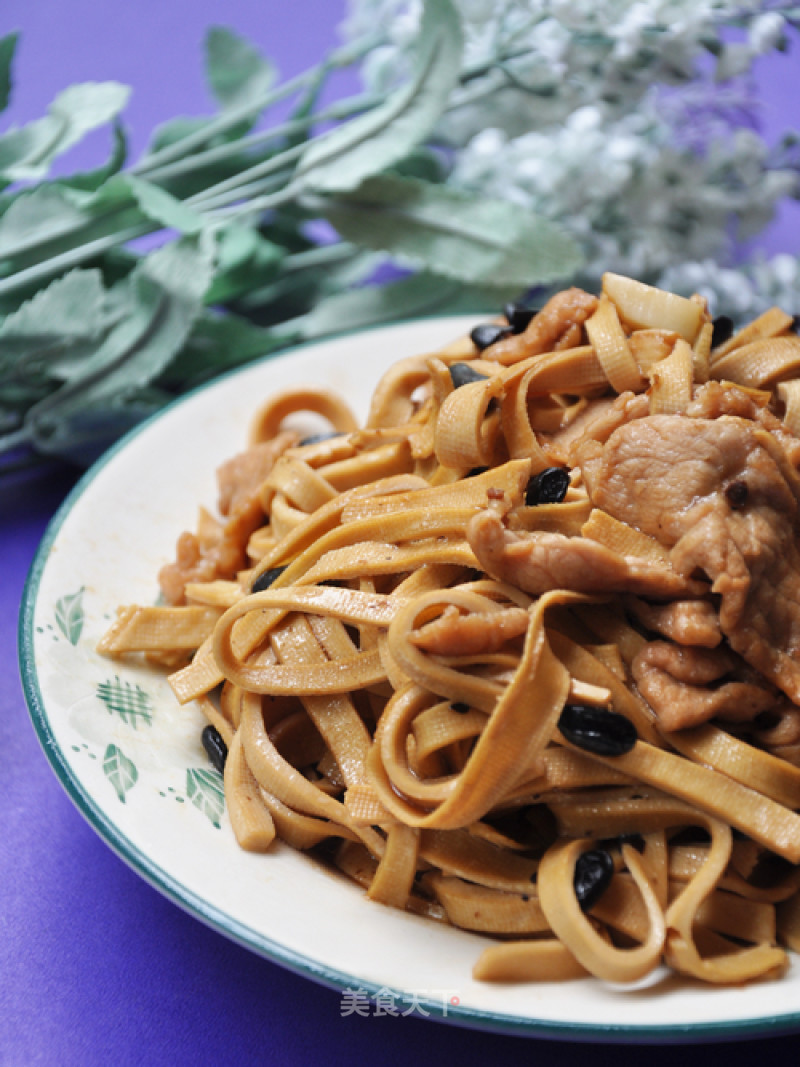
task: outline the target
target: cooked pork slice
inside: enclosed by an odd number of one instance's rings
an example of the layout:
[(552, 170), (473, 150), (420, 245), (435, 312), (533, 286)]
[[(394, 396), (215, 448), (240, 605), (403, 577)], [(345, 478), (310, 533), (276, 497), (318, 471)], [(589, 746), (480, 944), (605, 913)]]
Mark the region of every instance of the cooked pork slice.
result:
[(253, 498), (257, 495), (261, 485), (271, 471), (276, 461), (286, 450), (298, 442), (299, 434), (292, 432), (282, 432), (273, 439), (258, 443), (235, 455), (220, 466), (217, 471), (218, 497), (218, 506), (222, 515), (231, 515), (241, 510), (246, 510), (251, 506)]
[(540, 444), (547, 454), (559, 454), (561, 465), (568, 465), (569, 450), (573, 443), (584, 436), (589, 426), (597, 420), (610, 412), (617, 398), (608, 397), (595, 400), (589, 404), (569, 422), (554, 432), (541, 436)]
[(575, 451), (593, 504), (671, 547), (671, 560), (676, 570), (686, 576), (702, 572), (712, 583), (712, 592), (720, 595), (720, 628), (734, 650), (793, 699), (800, 702), (800, 557), (796, 545), (799, 511), (796, 479), (779, 444), (754, 422), (734, 415), (710, 419), (658, 414), (631, 421), (615, 429), (604, 444), (590, 439), (577, 444)]
[(649, 603), (637, 597), (631, 597), (626, 600), (626, 607), (633, 616), (645, 629), (661, 634), (681, 645), (713, 648), (720, 644), (722, 638), (717, 611), (712, 603), (706, 600), (677, 600), (663, 604)]
[(777, 706), (771, 709), (767, 715), (756, 721), (757, 728), (754, 732), (753, 736), (758, 745), (768, 749), (800, 743), (800, 708), (785, 699)]
[(165, 600), (171, 604), (184, 603), (186, 583), (205, 582), (219, 578), (230, 579), (247, 564), (247, 544), (254, 531), (264, 522), (265, 514), (259, 494), (260, 487), (281, 454), (299, 440), (295, 432), (280, 433), (271, 441), (255, 445), (223, 464), (217, 472), (220, 512), (225, 518), (224, 522), (206, 522), (204, 531), (198, 530), (198, 535), (185, 531), (178, 539), (175, 560), (160, 569), (159, 582)]
[(598, 302), (597, 297), (575, 287), (553, 295), (534, 317), (523, 333), (506, 338), (490, 346), (483, 354), (484, 358), (508, 364), (543, 353), (578, 346), (583, 339), (583, 324), (595, 312)]
[(509, 641), (520, 636), (526, 632), (530, 619), (529, 613), (523, 608), (513, 607), (492, 611), (462, 614), (452, 605), (448, 605), (440, 616), (411, 633), (410, 640), (414, 645), (429, 652), (445, 656), (472, 655), (497, 651)]
[(555, 589), (567, 589), (588, 594), (616, 592), (632, 592), (655, 597), (684, 597), (690, 592), (691, 582), (666, 565), (616, 553), (601, 543), (586, 538), (546, 532), (520, 533), (507, 529), (498, 513), (491, 507), (473, 517), (467, 528), (467, 538), (476, 556), (487, 573), (533, 594), (539, 594)]
[(689, 728), (714, 718), (738, 722), (749, 721), (776, 704), (775, 693), (769, 688), (747, 679), (720, 680), (736, 668), (737, 658), (724, 648), (708, 649), (686, 648), (662, 641), (655, 641), (645, 646), (632, 661), (631, 670), (639, 691), (653, 709), (662, 728), (668, 732)]
[(650, 402), (647, 394), (621, 393), (609, 404), (604, 401), (592, 405), (591, 410), (594, 416), (585, 421), (583, 435), (575, 440), (576, 452), (571, 458), (571, 463), (575, 464), (584, 450), (598, 444), (604, 444), (613, 432), (629, 422), (646, 417), (649, 413)]
[(695, 417), (716, 419), (723, 415), (733, 415), (752, 420), (772, 435), (784, 451), (787, 460), (795, 469), (800, 467), (800, 439), (787, 431), (782, 421), (763, 403), (766, 398), (729, 382), (711, 381), (697, 388), (694, 396), (687, 410), (687, 414)]

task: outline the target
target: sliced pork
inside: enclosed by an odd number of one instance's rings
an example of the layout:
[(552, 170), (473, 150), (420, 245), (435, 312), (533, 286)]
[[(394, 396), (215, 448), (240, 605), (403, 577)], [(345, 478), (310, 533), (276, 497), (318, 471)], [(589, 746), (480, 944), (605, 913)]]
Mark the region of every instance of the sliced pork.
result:
[(656, 414), (625, 423), (613, 431), (604, 443), (586, 438), (573, 449), (593, 504), (670, 547), (672, 565), (681, 575), (705, 575), (720, 598), (719, 627), (733, 649), (795, 701), (800, 701), (800, 557), (796, 544), (799, 512), (797, 478), (778, 441), (752, 420), (726, 414), (714, 419)]

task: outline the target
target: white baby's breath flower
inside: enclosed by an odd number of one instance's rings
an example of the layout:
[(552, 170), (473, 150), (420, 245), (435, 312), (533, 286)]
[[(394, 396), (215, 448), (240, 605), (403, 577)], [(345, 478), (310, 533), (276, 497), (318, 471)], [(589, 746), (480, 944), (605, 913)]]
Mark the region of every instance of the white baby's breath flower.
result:
[(785, 39), (786, 19), (780, 14), (776, 12), (768, 12), (755, 18), (751, 23), (748, 29), (748, 43), (755, 54), (762, 55), (783, 44)]
[(657, 283), (671, 291), (688, 296), (697, 293), (707, 299), (712, 315), (727, 314), (737, 322), (747, 322), (772, 306), (779, 306), (792, 314), (800, 314), (800, 258), (782, 253), (769, 259), (757, 258), (736, 268), (722, 267), (714, 260), (676, 264), (663, 272)]
[[(795, 309), (800, 278), (794, 257), (735, 267), (737, 248), (768, 225), (780, 201), (800, 190), (800, 154), (789, 147), (771, 149), (758, 134), (758, 104), (746, 75), (756, 57), (783, 45), (788, 28), (800, 24), (796, 11), (770, 0), (453, 0), (461, 15), (465, 38), (464, 70), (472, 73), (464, 89), (457, 92), (434, 138), (449, 151), (448, 185), (506, 200), (558, 222), (577, 238), (587, 258), (580, 283), (597, 286), (603, 270), (615, 270), (686, 291), (699, 291), (735, 317), (743, 317), (770, 300)], [(362, 71), (368, 88), (383, 92), (407, 73), (413, 30), (419, 20), (420, 0), (351, 0), (347, 34), (381, 23), (385, 43), (367, 58)]]

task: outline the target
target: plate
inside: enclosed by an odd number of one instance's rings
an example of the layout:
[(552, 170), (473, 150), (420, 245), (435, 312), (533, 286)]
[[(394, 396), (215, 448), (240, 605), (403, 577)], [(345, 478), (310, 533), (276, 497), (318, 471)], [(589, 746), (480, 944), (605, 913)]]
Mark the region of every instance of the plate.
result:
[(800, 967), (794, 962), (786, 979), (741, 989), (707, 989), (660, 973), (632, 990), (589, 979), (560, 983), (500, 985), (474, 982), (471, 968), (486, 943), (484, 938), (370, 902), (360, 889), (280, 843), (266, 856), (240, 851), (227, 822), (220, 776), (210, 766), (199, 740), (204, 718), (195, 707), (178, 707), (163, 675), (144, 666), (100, 657), (94, 647), (120, 604), (156, 600), (158, 568), (171, 558), (180, 531), (194, 527), (198, 505), (216, 503), (215, 468), (244, 446), (248, 423), (259, 401), (279, 389), (311, 383), (337, 389), (362, 416), (381, 372), (398, 358), (436, 349), (475, 325), (475, 318), (451, 317), (393, 325), (312, 345), (244, 368), (188, 395), (129, 435), (86, 474), (51, 523), (34, 562), (24, 594), (20, 630), (21, 673), (32, 720), (49, 761), (73, 801), (103, 839), (156, 888), (213, 928), (296, 972), (342, 991), (354, 1012), (382, 1005), (472, 1027), (575, 1040), (646, 1041), (715, 1039), (783, 1033), (800, 1025)]

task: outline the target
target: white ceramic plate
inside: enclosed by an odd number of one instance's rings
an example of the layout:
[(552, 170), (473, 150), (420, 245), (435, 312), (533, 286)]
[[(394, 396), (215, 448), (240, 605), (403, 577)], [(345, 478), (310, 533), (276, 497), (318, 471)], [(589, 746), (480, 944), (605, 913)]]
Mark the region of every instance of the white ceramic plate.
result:
[(787, 979), (740, 989), (709, 989), (661, 976), (634, 991), (589, 980), (562, 983), (500, 986), (473, 982), (470, 971), (485, 942), (482, 938), (374, 904), (357, 889), (286, 846), (265, 856), (243, 853), (236, 845), (225, 815), (221, 779), (211, 767), (200, 744), (201, 712), (177, 706), (163, 676), (144, 667), (100, 658), (93, 649), (119, 604), (156, 600), (158, 567), (171, 558), (178, 533), (194, 525), (198, 505), (216, 503), (215, 470), (220, 461), (243, 448), (249, 420), (259, 399), (288, 386), (312, 383), (334, 387), (363, 415), (378, 376), (394, 359), (435, 349), (474, 325), (475, 319), (448, 318), (387, 327), (310, 346), (235, 373), (186, 397), (128, 437), (86, 475), (51, 524), (32, 568), (23, 603), (20, 652), (24, 686), (34, 725), (54, 770), (74, 802), (107, 843), (158, 889), (219, 931), (303, 975), (345, 991), (355, 1005), (367, 995), (467, 1026), (573, 1039), (639, 1040), (697, 1040), (783, 1032), (800, 1026), (800, 969), (795, 962)]

